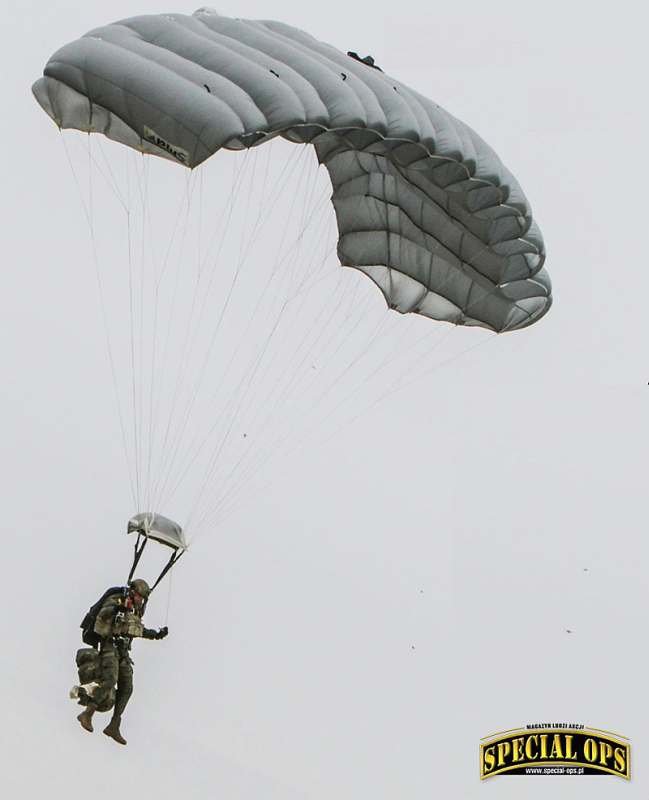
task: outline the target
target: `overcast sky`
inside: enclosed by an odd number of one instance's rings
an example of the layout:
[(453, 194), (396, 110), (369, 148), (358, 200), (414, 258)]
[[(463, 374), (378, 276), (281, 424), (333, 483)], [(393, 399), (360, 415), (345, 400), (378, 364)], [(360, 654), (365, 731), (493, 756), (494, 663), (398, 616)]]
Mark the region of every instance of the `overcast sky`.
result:
[[(146, 615), (151, 626), (170, 625), (165, 642), (135, 642), (135, 692), (123, 721), (128, 747), (80, 730), (67, 691), (74, 682), (79, 618), (105, 588), (124, 579), (132, 550), (123, 530), (132, 510), (88, 249), (88, 232), (57, 130), (31, 97), (30, 87), (55, 49), (95, 27), (132, 14), (196, 10), (179, 2), (172, 9), (153, 1), (5, 3), (3, 61), (4, 84), (0, 362), (3, 366), (1, 482), (4, 510), (1, 772), (8, 797), (107, 798), (121, 791), (140, 796), (353, 800), (548, 797), (648, 796), (646, 589), (647, 364), (644, 151), (647, 135), (645, 14), (640, 4), (467, 2), (451, 6), (417, 3), (383, 6), (367, 3), (224, 2), (217, 10), (225, 15), (283, 20), (339, 48), (373, 54), (386, 71), (462, 118), (493, 146), (524, 187), (545, 237), (556, 304), (539, 324), (472, 349), (371, 408), (326, 443), (306, 447), (281, 464), (225, 523), (198, 540), (176, 570), (170, 599), (166, 585), (157, 592)], [(482, 736), (535, 721), (576, 721), (622, 734), (632, 739), (632, 784), (605, 778), (497, 778), (480, 783), (477, 751)]]

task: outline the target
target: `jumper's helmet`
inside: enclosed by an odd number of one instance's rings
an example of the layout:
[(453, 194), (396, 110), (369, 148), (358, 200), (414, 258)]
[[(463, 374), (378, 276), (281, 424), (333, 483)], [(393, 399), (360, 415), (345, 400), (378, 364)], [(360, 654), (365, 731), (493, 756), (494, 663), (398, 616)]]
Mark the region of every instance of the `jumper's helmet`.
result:
[(146, 600), (150, 596), (151, 590), (148, 584), (145, 580), (141, 579), (134, 579), (129, 582), (129, 588), (138, 594)]

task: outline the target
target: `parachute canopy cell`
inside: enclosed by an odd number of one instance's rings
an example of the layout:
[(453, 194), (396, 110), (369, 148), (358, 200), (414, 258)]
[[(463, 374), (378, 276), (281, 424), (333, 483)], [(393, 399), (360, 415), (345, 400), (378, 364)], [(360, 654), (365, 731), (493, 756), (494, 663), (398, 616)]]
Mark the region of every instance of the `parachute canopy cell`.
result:
[(543, 266), (545, 253), (542, 237), (520, 185), (489, 146), (474, 131), (433, 102), (393, 78), (282, 22), (230, 19), (204, 7), (192, 15), (168, 14), (134, 17), (92, 31), (54, 54), (32, 89), (38, 101), (59, 127), (100, 133), (142, 152), (152, 153), (193, 168), (221, 149), (250, 148), (278, 135), (297, 143), (311, 143), (330, 174), (339, 233), (338, 254), (341, 264), (361, 270), (377, 284), (391, 308), (461, 325), (477, 325), (499, 332), (523, 328), (545, 315), (552, 301), (550, 280)]
[(187, 547), (182, 527), (175, 522), (161, 515), (151, 512), (144, 512), (133, 516), (129, 521), (127, 527), (127, 534), (136, 533), (165, 545), (177, 551), (184, 551)]

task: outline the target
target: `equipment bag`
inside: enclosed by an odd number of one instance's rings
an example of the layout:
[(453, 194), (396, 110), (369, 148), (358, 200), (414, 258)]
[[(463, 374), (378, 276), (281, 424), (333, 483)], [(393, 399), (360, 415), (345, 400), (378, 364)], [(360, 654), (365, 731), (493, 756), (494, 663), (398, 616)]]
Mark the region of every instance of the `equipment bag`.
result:
[(99, 665), (100, 657), (99, 652), (92, 647), (88, 647), (79, 649), (76, 654), (76, 662), (79, 678), (79, 682), (82, 686), (92, 682), (98, 680)]

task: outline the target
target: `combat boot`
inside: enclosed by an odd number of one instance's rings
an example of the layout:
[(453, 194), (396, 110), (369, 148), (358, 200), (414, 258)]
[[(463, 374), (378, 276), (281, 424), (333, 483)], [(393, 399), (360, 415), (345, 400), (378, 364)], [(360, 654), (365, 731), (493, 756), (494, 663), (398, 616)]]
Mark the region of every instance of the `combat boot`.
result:
[(85, 730), (92, 733), (94, 729), (92, 725), (92, 718), (97, 708), (93, 703), (89, 703), (84, 711), (77, 716), (77, 719)]
[(113, 739), (120, 744), (126, 745), (127, 741), (122, 736), (120, 732), (120, 727), (121, 717), (115, 715), (111, 720), (108, 725), (103, 731), (103, 733)]

